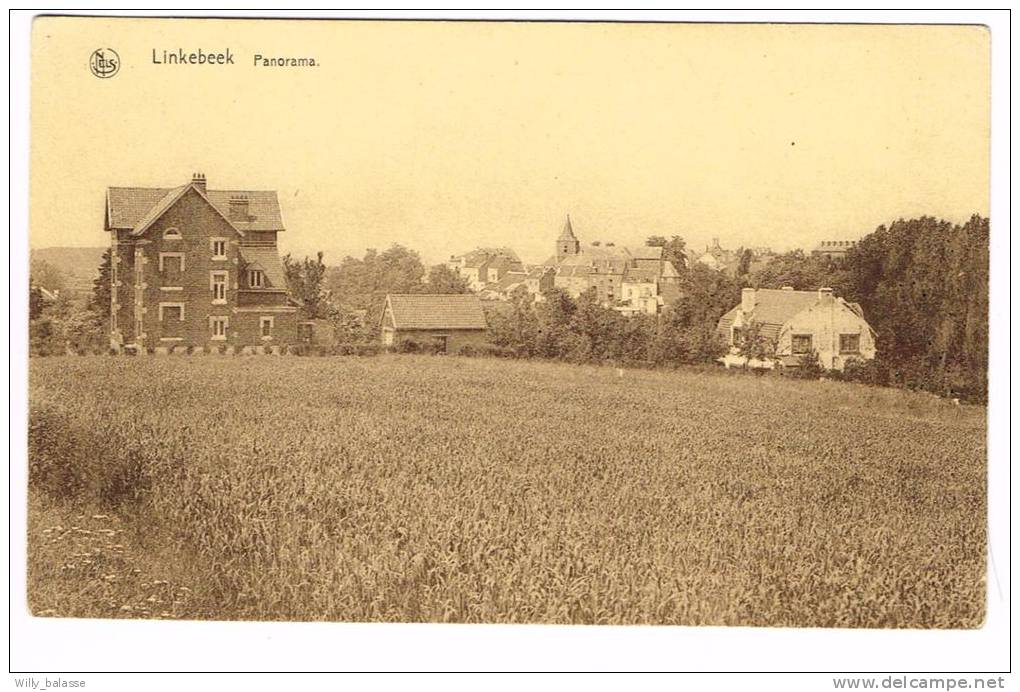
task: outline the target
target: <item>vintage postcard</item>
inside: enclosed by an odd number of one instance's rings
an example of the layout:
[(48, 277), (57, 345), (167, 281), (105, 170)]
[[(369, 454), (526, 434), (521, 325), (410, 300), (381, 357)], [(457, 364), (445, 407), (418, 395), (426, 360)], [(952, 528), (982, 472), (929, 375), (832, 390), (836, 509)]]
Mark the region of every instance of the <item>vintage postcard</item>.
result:
[(990, 34), (980, 25), (904, 25), (177, 19), (51, 16), (34, 19), (31, 38), (30, 248), (27, 601), (34, 618), (939, 629), (980, 629), (986, 621), (989, 587), (987, 467), (990, 192)]

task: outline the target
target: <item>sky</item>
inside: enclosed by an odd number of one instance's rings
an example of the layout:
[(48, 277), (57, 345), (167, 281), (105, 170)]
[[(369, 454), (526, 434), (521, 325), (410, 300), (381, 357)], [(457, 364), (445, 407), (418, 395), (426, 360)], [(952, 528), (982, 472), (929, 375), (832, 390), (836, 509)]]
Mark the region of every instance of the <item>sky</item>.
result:
[[(640, 244), (650, 235), (681, 235), (696, 249), (718, 237), (723, 246), (811, 247), (821, 240), (856, 239), (900, 217), (932, 215), (958, 222), (989, 211), (990, 36), (983, 27), (912, 26), (293, 21), (40, 18), (33, 22), (29, 246), (101, 246), (110, 242), (102, 224), (107, 186), (177, 186), (203, 171), (211, 189), (269, 189), (278, 191), (286, 226), (280, 250), (300, 255), (324, 250), (328, 262), (401, 242), (433, 263), (480, 246), (511, 246), (529, 263), (549, 257), (568, 212), (580, 240)], [(178, 51), (232, 52), (234, 65), (154, 65), (152, 55)], [(97, 48), (114, 48), (122, 62), (116, 76), (99, 80), (89, 70), (89, 55)], [(315, 58), (316, 67), (256, 67), (254, 55)]]

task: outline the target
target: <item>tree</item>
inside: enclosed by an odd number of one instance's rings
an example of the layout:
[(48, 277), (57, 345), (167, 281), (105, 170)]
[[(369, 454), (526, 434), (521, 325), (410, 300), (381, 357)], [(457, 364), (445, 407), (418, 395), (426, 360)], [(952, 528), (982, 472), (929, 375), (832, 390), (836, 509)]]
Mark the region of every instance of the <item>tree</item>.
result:
[(325, 275), (325, 284), (334, 305), (340, 309), (349, 312), (361, 310), (368, 311), (363, 321), (367, 325), (376, 325), (381, 318), (386, 293), (422, 293), (425, 268), (418, 253), (402, 245), (395, 244), (381, 254), (376, 249), (368, 249), (362, 259), (346, 256), (339, 266), (329, 267)]
[(879, 360), (895, 384), (983, 400), (987, 392), (988, 328), (988, 287), (989, 219), (974, 214), (963, 226), (930, 217), (896, 221), (873, 231), (849, 251), (841, 269), (846, 275), (846, 297), (861, 304), (868, 320), (877, 333)]
[(431, 267), (428, 272), (427, 281), (422, 290), (426, 293), (435, 294), (465, 294), (471, 292), (467, 280), (446, 264), (439, 264)]
[(662, 259), (671, 262), (676, 270), (681, 273), (685, 271), (688, 267), (686, 244), (685, 240), (679, 236), (675, 235), (661, 247), (663, 247)]
[(756, 321), (752, 320), (739, 329), (736, 345), (739, 355), (745, 358), (744, 368), (749, 366), (751, 360), (764, 361), (775, 357), (776, 345), (775, 340), (766, 336), (763, 331), (763, 325)]
[(44, 306), (45, 308), (42, 292), (38, 287), (34, 286), (30, 288), (29, 297), (29, 316), (31, 322), (42, 317)]
[(299, 261), (292, 258), (289, 253), (282, 258), (289, 291), (302, 305), (302, 310), (307, 319), (326, 319), (329, 315), (329, 293), (325, 287), (325, 280), (327, 268), (324, 262), (324, 252), (319, 251), (314, 259), (306, 257)]
[(92, 292), (86, 308), (92, 313), (97, 324), (105, 325), (109, 318), (112, 299), (112, 252), (108, 247), (102, 255), (98, 276), (93, 281)]
[(36, 259), (30, 261), (30, 277), (31, 285), (44, 288), (54, 293), (62, 292), (65, 288), (65, 279), (63, 273), (54, 265), (44, 260)]
[(736, 271), (737, 278), (746, 276), (754, 259), (754, 254), (752, 250), (746, 247), (741, 253), (739, 262)]
[(844, 295), (847, 284), (845, 272), (834, 265), (813, 256), (805, 254), (802, 250), (798, 249), (774, 257), (763, 267), (751, 273), (748, 278), (751, 285), (757, 288), (778, 289), (788, 285), (797, 290), (816, 290), (821, 287), (832, 287), (838, 295)]

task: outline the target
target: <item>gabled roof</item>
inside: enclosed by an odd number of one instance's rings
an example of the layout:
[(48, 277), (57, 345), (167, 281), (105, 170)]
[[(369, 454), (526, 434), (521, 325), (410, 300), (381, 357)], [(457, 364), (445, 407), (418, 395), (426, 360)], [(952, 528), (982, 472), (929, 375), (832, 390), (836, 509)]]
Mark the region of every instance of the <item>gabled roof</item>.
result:
[(640, 246), (629, 250), (632, 256), (637, 259), (652, 259), (656, 260), (661, 259), (663, 250), (661, 246)]
[(508, 271), (503, 277), (503, 278), (489, 285), (489, 288), (495, 288), (496, 290), (503, 291), (511, 289), (516, 285), (524, 281), (528, 276), (526, 273), (517, 271)]
[[(251, 247), (241, 246), (239, 249), (242, 261), (246, 269), (262, 269), (266, 282), (265, 288), (279, 290), (287, 290), (286, 277), (280, 258), (275, 247)], [(246, 279), (242, 279), (241, 286), (243, 291), (247, 288)]]
[[(744, 314), (745, 318), (761, 324), (762, 334), (769, 338), (778, 338), (782, 325), (804, 310), (816, 305), (820, 299), (817, 291), (803, 291), (779, 289), (756, 289), (755, 294), (755, 303), (752, 311)], [(721, 317), (717, 327), (720, 332), (727, 331), (742, 311), (742, 302)], [(841, 298), (835, 298), (839, 302), (845, 304)]]
[(680, 275), (676, 268), (672, 262), (668, 260), (664, 260), (662, 266), (661, 276), (664, 278), (679, 278)]
[(819, 296), (817, 291), (804, 291), (776, 289), (756, 289), (755, 294), (755, 305), (750, 314), (751, 319), (765, 325), (775, 325), (780, 326), (800, 312), (818, 303)]
[(628, 282), (653, 282), (657, 280), (660, 274), (658, 270), (654, 268), (642, 267), (627, 267), (623, 276), (623, 281)]
[(487, 325), (484, 313), (478, 296), (467, 294), (440, 295), (436, 294), (388, 294), (386, 300), (387, 310), (393, 321), (394, 328), (399, 330), (432, 329), (486, 329)]
[(590, 265), (586, 264), (584, 265), (569, 265), (561, 266), (557, 272), (557, 275), (563, 277), (582, 277), (587, 278), (591, 273), (591, 269)]
[[(171, 188), (113, 187), (107, 189), (107, 222), (110, 230), (131, 230), (142, 229), (155, 220), (171, 206), (187, 189), (192, 187), (202, 194), (198, 188), (189, 184)], [(246, 231), (284, 231), (280, 208), (276, 191), (206, 190), (203, 196), (229, 223), (242, 233)], [(231, 197), (246, 197), (248, 201), (247, 220), (230, 219), (230, 201)]]

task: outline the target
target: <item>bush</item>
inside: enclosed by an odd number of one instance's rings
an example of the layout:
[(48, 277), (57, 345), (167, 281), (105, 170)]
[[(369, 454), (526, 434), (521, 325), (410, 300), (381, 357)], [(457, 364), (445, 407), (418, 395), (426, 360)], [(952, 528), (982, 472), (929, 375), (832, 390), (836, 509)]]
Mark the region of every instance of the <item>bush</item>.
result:
[(355, 355), (362, 356), (373, 356), (377, 355), (383, 351), (383, 347), (378, 342), (374, 342), (355, 343), (354, 351)]
[(890, 372), (887, 364), (877, 360), (860, 361), (854, 360), (847, 363), (843, 372), (843, 380), (878, 386), (888, 386), (890, 382)]

